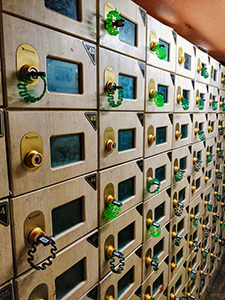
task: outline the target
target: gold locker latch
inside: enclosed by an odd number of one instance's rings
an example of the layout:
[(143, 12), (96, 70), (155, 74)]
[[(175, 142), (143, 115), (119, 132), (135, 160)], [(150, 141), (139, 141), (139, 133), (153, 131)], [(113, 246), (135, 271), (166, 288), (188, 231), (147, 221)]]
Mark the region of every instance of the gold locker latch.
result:
[(178, 55), (178, 60), (179, 64), (181, 64), (185, 62), (185, 57), (183, 51), (184, 50), (180, 47), (179, 46)]
[(154, 298), (149, 294), (145, 294), (145, 299), (143, 300), (154, 300)]
[[(125, 264), (125, 258), (123, 253), (118, 251), (111, 245), (110, 245), (105, 248), (106, 259), (110, 259), (110, 269), (113, 273), (120, 274), (123, 270), (123, 268)], [(115, 263), (114, 265), (115, 259), (116, 256), (119, 260), (119, 264), (117, 269)]]

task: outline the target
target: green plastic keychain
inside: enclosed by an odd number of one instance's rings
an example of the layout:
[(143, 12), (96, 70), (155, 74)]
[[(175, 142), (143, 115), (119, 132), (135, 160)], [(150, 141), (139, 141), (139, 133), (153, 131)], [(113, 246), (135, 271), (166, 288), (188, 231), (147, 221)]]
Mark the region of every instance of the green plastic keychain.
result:
[(154, 93), (154, 101), (156, 106), (159, 107), (163, 107), (164, 106), (164, 102), (163, 95), (156, 93)]
[(198, 103), (198, 109), (200, 110), (204, 110), (205, 104), (205, 100), (201, 99), (200, 99)]
[[(158, 193), (160, 188), (160, 181), (158, 179), (154, 178), (152, 180), (152, 178), (147, 182), (146, 187), (146, 191), (151, 194)], [(155, 190), (152, 191), (150, 190), (153, 185), (157, 185), (156, 186)]]
[(213, 158), (214, 155), (210, 154), (207, 156), (206, 162), (207, 160), (207, 164), (208, 163), (212, 162)]
[(204, 131), (199, 130), (198, 132), (198, 136), (201, 141), (205, 141), (206, 139), (206, 135), (205, 137)]
[(216, 196), (215, 194), (215, 198), (217, 201), (221, 201), (221, 196), (222, 195), (218, 194)]
[(107, 14), (107, 17), (105, 23), (106, 21), (106, 29), (109, 34), (115, 36), (119, 34), (119, 32), (118, 27), (114, 26), (113, 25), (113, 20), (118, 21), (116, 20), (120, 20), (120, 16), (118, 11), (117, 10), (116, 8), (115, 10), (111, 11)]
[(153, 267), (154, 272), (155, 271), (158, 271), (159, 269), (158, 265), (159, 263), (159, 258), (157, 256), (153, 256), (152, 261), (152, 263), (151, 263)]
[(199, 220), (196, 216), (193, 220), (193, 226), (197, 228), (198, 226), (198, 222)]
[(197, 277), (197, 272), (192, 270), (193, 271), (191, 271), (189, 276), (190, 280), (195, 281)]
[(121, 105), (123, 101), (123, 90), (124, 89), (120, 88), (118, 90), (118, 99), (117, 103), (115, 103), (114, 98), (115, 91), (114, 90), (107, 92), (108, 101), (110, 106), (113, 107), (117, 107)]
[(157, 44), (155, 47), (154, 52), (155, 50), (157, 57), (158, 55), (158, 58), (162, 60), (166, 58), (167, 56), (167, 54), (164, 46), (162, 45)]
[(177, 237), (176, 236), (174, 241), (175, 245), (179, 247), (181, 243), (181, 238)]
[(183, 97), (182, 97), (181, 101), (181, 105), (183, 109), (184, 111), (185, 109), (185, 111), (189, 109), (189, 99), (187, 99)]
[(214, 101), (212, 103), (212, 110), (215, 111), (217, 110), (217, 103), (218, 102)]
[(109, 203), (103, 214), (103, 217), (109, 219), (113, 220), (114, 219), (119, 215), (121, 208), (121, 206), (117, 206), (112, 203)]
[(207, 210), (210, 212), (212, 212), (212, 205), (213, 204), (209, 203), (207, 205)]
[(195, 171), (198, 172), (200, 170), (202, 162), (201, 160), (197, 160), (194, 164), (194, 166), (193, 166)]
[(213, 238), (213, 242), (217, 243), (219, 238), (217, 235), (214, 235)]
[(204, 250), (202, 253), (203, 260), (204, 259), (206, 259), (209, 252), (207, 251), (209, 250)]
[(185, 171), (180, 169), (175, 173), (174, 178), (176, 182), (180, 181), (184, 178), (183, 177)]
[(223, 222), (221, 226), (223, 230), (224, 229), (225, 231), (225, 222)]
[[(150, 225), (149, 232), (150, 230), (150, 235), (154, 238), (158, 238), (161, 234), (161, 228), (160, 227), (156, 227), (152, 225), (151, 227)], [(159, 225), (157, 222), (156, 224), (159, 226)]]
[(207, 68), (202, 67), (201, 72), (201, 76), (203, 76), (206, 80), (209, 76), (209, 75), (206, 69)]
[(225, 111), (225, 103), (223, 103), (221, 107), (222, 111)]

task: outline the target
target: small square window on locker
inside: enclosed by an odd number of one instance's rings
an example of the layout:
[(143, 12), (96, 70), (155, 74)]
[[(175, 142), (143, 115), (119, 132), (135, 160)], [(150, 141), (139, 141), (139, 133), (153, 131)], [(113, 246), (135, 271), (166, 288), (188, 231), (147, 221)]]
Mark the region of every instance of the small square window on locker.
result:
[(118, 113), (114, 112), (101, 112), (100, 115), (100, 157), (100, 169), (117, 164), (143, 156), (143, 113), (123, 112)]
[(196, 47), (191, 43), (179, 35), (177, 33), (176, 53), (176, 73), (182, 76), (185, 76), (191, 78), (191, 79), (195, 79), (195, 74), (196, 56), (195, 58), (196, 52)]
[(198, 172), (201, 168), (205, 167), (206, 163), (206, 142), (203, 143), (201, 142), (197, 143), (194, 143), (192, 146), (192, 172)]
[[(13, 228), (14, 246), (14, 251), (16, 274), (19, 275), (31, 267), (27, 261), (28, 255), (28, 251), (31, 247), (32, 242), (29, 238), (34, 230), (39, 228), (48, 236), (53, 236), (58, 250), (62, 249), (97, 227), (97, 194), (96, 190), (97, 180), (96, 173), (92, 173), (63, 183), (18, 197), (12, 199), (12, 215), (13, 223), (18, 225)], [(43, 247), (39, 246), (38, 251), (38, 257), (35, 261), (35, 265), (49, 256), (49, 251), (48, 247)]]
[(202, 83), (209, 84), (210, 82), (210, 63), (209, 59), (208, 54), (204, 52), (197, 48), (196, 49), (196, 56), (195, 75), (195, 80)]
[(189, 204), (190, 196), (190, 187), (189, 189), (190, 183), (190, 177), (186, 177), (180, 181), (173, 184), (172, 185), (171, 197), (171, 201), (170, 218), (173, 218), (175, 216), (182, 216), (186, 206)]
[(6, 146), (5, 139), (4, 120), (4, 116), (3, 111), (4, 110), (0, 109), (0, 154), (1, 152), (0, 161), (0, 198), (7, 197), (9, 194), (8, 171), (7, 168)]
[(217, 117), (218, 119), (218, 114), (213, 113), (209, 113), (207, 116), (208, 124), (206, 134), (207, 139), (209, 139), (215, 137), (216, 137), (217, 133), (218, 123)]
[(155, 241), (155, 238), (152, 238), (151, 230), (153, 225), (154, 229), (156, 235), (161, 230), (157, 228), (163, 228), (168, 221), (169, 221), (170, 215), (170, 188), (168, 189), (163, 191), (158, 194), (157, 194), (150, 199), (144, 202), (143, 209), (143, 241), (145, 242), (150, 239)]
[(144, 156), (146, 157), (154, 155), (159, 153), (162, 152), (170, 150), (172, 147), (172, 116), (169, 114), (155, 114), (147, 113), (149, 114), (145, 114), (145, 151)]
[[(96, 47), (95, 45), (58, 32), (8, 15), (4, 15), (3, 18), (5, 41), (6, 59), (7, 104), (11, 107), (34, 108), (40, 107), (51, 108), (97, 108), (96, 93)], [(35, 77), (38, 71), (41, 72), (41, 76)], [(33, 32), (38, 32), (34, 36)]]
[(208, 116), (208, 115), (203, 113), (201, 114), (194, 113), (192, 116), (192, 126), (193, 124), (192, 131), (192, 135), (191, 133), (192, 139), (192, 143), (204, 142), (208, 136), (208, 130), (212, 129), (207, 127), (208, 123), (207, 124)]
[(157, 297), (158, 300), (167, 300), (167, 295), (166, 290), (168, 286), (168, 266), (166, 262), (162, 262), (159, 266), (159, 270), (156, 272), (151, 273), (143, 283), (142, 286), (142, 299), (149, 299)]
[(181, 181), (184, 178), (190, 175), (192, 170), (192, 162), (191, 164), (192, 159), (192, 155), (191, 146), (187, 147), (185, 147), (179, 148), (175, 150), (172, 150), (172, 164), (171, 175), (174, 183)]
[(67, 33), (77, 35), (81, 37), (96, 41), (96, 1), (90, 0), (76, 0), (72, 1), (68, 0), (57, 0), (59, 1), (47, 0), (37, 1), (31, 0), (28, 7), (26, 0), (22, 0), (19, 2), (15, 0), (11, 1), (4, 0), (2, 3), (2, 8), (6, 11), (19, 15), (26, 18), (49, 26), (53, 28), (58, 29)]
[(218, 112), (219, 110), (219, 100), (220, 102), (219, 93), (219, 89), (215, 87), (211, 86), (209, 86), (209, 100), (207, 104), (206, 103), (207, 107), (207, 111), (210, 112)]
[(23, 111), (17, 112), (8, 112), (9, 133), (10, 143), (10, 160), (11, 168), (18, 171), (11, 173), (12, 187), (12, 192), (14, 196), (52, 184), (93, 171), (97, 169), (97, 117), (96, 113), (79, 111), (75, 112), (55, 112), (37, 111), (33, 112)]
[(140, 202), (142, 202), (143, 196), (143, 160), (138, 160), (104, 170), (99, 172), (99, 190), (100, 194), (99, 201), (99, 222), (100, 226), (107, 222), (114, 219), (133, 206), (136, 205)]
[(112, 110), (144, 110), (144, 96), (145, 74), (145, 64), (141, 62), (126, 56), (101, 48), (100, 49), (100, 78), (99, 82), (100, 88), (100, 109)]
[(13, 265), (12, 250), (11, 231), (10, 212), (8, 199), (5, 199), (0, 201), (0, 233), (1, 237), (0, 252), (0, 262), (1, 266), (0, 277), (0, 285), (4, 283), (10, 279), (14, 276), (13, 271)]
[(206, 112), (208, 108), (209, 96), (209, 86), (203, 83), (202, 83), (195, 81), (195, 93), (193, 97), (193, 112), (200, 112), (198, 113)]
[(225, 91), (220, 89), (219, 94), (219, 112), (224, 113), (225, 111)]
[(116, 274), (112, 272), (107, 276), (101, 280), (99, 284), (100, 290), (100, 299), (116, 299), (127, 300), (139, 286), (141, 283), (141, 258), (140, 254), (141, 252), (141, 248), (138, 248), (127, 257), (124, 262), (124, 266), (122, 272)]
[(105, 0), (99, 0), (99, 10), (100, 16), (99, 25), (100, 45), (108, 48), (112, 50), (116, 50), (130, 56), (143, 60), (145, 59), (145, 41), (146, 25), (146, 12), (140, 7), (133, 2), (129, 0), (120, 1), (118, 0), (111, 0), (109, 3)]
[(174, 93), (175, 75), (166, 71), (147, 65), (146, 84), (146, 102), (145, 111), (150, 112), (173, 112)]
[(214, 86), (218, 88), (220, 87), (220, 81), (219, 83), (220, 73), (220, 63), (218, 61), (211, 57), (209, 57), (210, 61), (210, 85)]
[(223, 90), (225, 90), (225, 66), (221, 65), (221, 67), (219, 75), (219, 88)]
[[(100, 276), (101, 280), (109, 271), (116, 256), (121, 259), (121, 264), (124, 257), (126, 257), (132, 252), (141, 244), (142, 240), (142, 216), (141, 212), (142, 204), (133, 208), (124, 213), (113, 221), (105, 225), (100, 228), (99, 236), (100, 254)], [(115, 272), (115, 266), (114, 269)]]
[[(54, 295), (55, 299), (71, 299), (75, 297), (78, 299), (82, 296), (96, 284), (98, 280), (98, 245), (96, 244), (97, 236), (97, 231), (95, 231), (72, 244), (56, 254), (51, 266), (48, 266), (44, 272), (33, 270), (22, 275), (15, 280), (16, 295), (18, 299), (35, 299), (35, 297), (47, 299), (52, 299), (52, 295)], [(26, 285), (28, 281), (30, 285)]]
[(176, 76), (175, 90), (174, 107), (174, 111), (177, 112), (188, 112), (193, 110), (193, 104), (195, 83), (194, 80), (188, 79), (184, 77), (178, 76)]
[(176, 34), (173, 29), (163, 24), (157, 20), (152, 17), (148, 15), (148, 19), (147, 42), (147, 64), (164, 69), (168, 71), (175, 72), (175, 67), (176, 45)]
[(154, 195), (154, 194), (162, 191), (171, 185), (171, 152), (166, 152), (168, 153), (164, 153), (148, 158), (144, 159), (144, 199), (146, 200)]
[(192, 133), (192, 115), (188, 114), (181, 114), (175, 113), (177, 114), (173, 114), (173, 149), (187, 145), (191, 143)]

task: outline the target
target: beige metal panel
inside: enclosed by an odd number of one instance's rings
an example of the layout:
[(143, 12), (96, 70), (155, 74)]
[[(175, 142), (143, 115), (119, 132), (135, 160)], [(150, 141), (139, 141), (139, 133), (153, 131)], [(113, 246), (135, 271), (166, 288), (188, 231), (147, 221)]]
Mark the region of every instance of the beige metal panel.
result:
[[(197, 48), (196, 49), (196, 58), (195, 75), (195, 80), (199, 82), (206, 83), (204, 84), (209, 84), (210, 82), (210, 64), (208, 54), (204, 52)], [(203, 78), (205, 77), (201, 75), (201, 67), (203, 67), (203, 64), (206, 69), (208, 73), (208, 78)]]
[(171, 196), (171, 205), (170, 214), (170, 218), (173, 218), (175, 215), (176, 203), (174, 203), (174, 200), (177, 200), (183, 204), (185, 208), (188, 204), (190, 199), (190, 187), (189, 189), (190, 183), (190, 177), (186, 177), (180, 181), (173, 184), (172, 183), (171, 189), (172, 187)]
[[(218, 116), (217, 124), (217, 128), (215, 130), (216, 132), (217, 142), (224, 142), (225, 126), (225, 117), (224, 113), (219, 113)], [(225, 91), (224, 93), (224, 98), (225, 96)]]
[[(96, 231), (84, 237), (56, 254), (56, 257), (51, 266), (47, 266), (46, 270), (40, 272), (35, 270), (32, 270), (23, 274), (15, 280), (15, 287), (17, 299), (28, 299), (34, 297), (34, 295), (39, 298), (43, 298), (52, 299), (52, 297), (57, 298), (57, 289), (54, 281), (65, 272), (79, 263), (83, 265), (80, 269), (79, 284), (70, 282), (67, 284), (73, 287), (68, 290), (64, 289), (59, 291), (60, 295), (65, 292), (65, 300), (73, 300), (75, 296), (79, 299), (82, 295), (97, 283), (98, 279), (98, 257), (98, 249), (91, 243), (87, 239), (91, 237)], [(60, 277), (60, 283), (62, 280)]]
[[(190, 224), (189, 231), (191, 234), (195, 232), (196, 228), (200, 228), (201, 226), (202, 216), (203, 218), (204, 212), (204, 202), (202, 198), (202, 195), (198, 195), (197, 197), (192, 200), (189, 204), (189, 214)], [(197, 226), (194, 226), (193, 217), (193, 216), (199, 218), (199, 219), (197, 222)]]
[[(195, 81), (195, 92), (193, 98), (193, 112), (198, 112), (200, 113), (207, 112), (208, 105), (209, 99), (209, 86), (203, 83)], [(206, 100), (204, 102), (204, 107), (203, 110), (201, 104), (199, 110), (199, 103), (200, 97), (202, 100)]]
[[(170, 296), (172, 294), (179, 298), (183, 296), (183, 290), (185, 286), (186, 282), (186, 274), (183, 267), (180, 267), (179, 270), (176, 271), (176, 273), (173, 278), (169, 283), (168, 288), (168, 300), (171, 299)], [(175, 289), (176, 283), (177, 285), (177, 289)], [(179, 285), (178, 282), (181, 281), (181, 282)]]
[[(176, 78), (177, 77), (173, 74), (169, 72), (147, 65), (146, 82), (146, 102), (145, 111), (150, 112), (159, 112), (157, 113), (166, 112), (171, 112), (173, 111), (174, 101), (174, 93), (175, 89), (174, 86)], [(160, 92), (160, 86), (165, 87), (166, 87), (167, 91), (167, 101), (165, 104), (165, 96), (164, 99), (164, 106), (162, 107), (157, 107), (155, 104), (153, 96), (154, 96), (153, 92), (158, 91), (156, 92)], [(155, 89), (154, 87), (155, 84)]]
[[(186, 274), (188, 275), (188, 268), (192, 268), (194, 270), (198, 270), (196, 269), (200, 266), (201, 262), (201, 260), (202, 254), (201, 256), (201, 252), (200, 250), (196, 252), (192, 251), (191, 253), (186, 260), (186, 272), (187, 272)], [(198, 275), (196, 279), (198, 279), (199, 276)], [(188, 281), (188, 278), (189, 276), (186, 277)], [(190, 284), (190, 281), (189, 282)]]
[[(142, 122), (139, 118), (143, 119), (143, 114), (139, 114), (131, 112), (122, 112), (118, 113), (114, 112), (100, 112), (100, 139), (99, 143), (100, 147), (100, 169), (131, 160), (143, 156), (143, 127)], [(128, 141), (133, 145), (129, 145), (128, 150), (121, 151), (118, 150), (121, 145), (119, 145), (119, 138), (118, 140), (120, 130), (132, 130), (132, 142)], [(111, 141), (115, 142), (113, 147), (111, 151), (107, 151), (106, 145)]]
[[(112, 272), (111, 272), (100, 281), (100, 299), (103, 300), (108, 299), (109, 296), (111, 296), (115, 299), (127, 300), (132, 294), (138, 288), (141, 283), (141, 259), (139, 255), (138, 254), (138, 248), (137, 250), (131, 253), (125, 260), (125, 265), (123, 270), (120, 274), (116, 274)], [(123, 292), (119, 287), (122, 280), (126, 279), (126, 275), (129, 276), (127, 279), (128, 281), (131, 277), (127, 274), (129, 274), (133, 275), (132, 280)]]
[[(143, 246), (142, 257), (142, 276), (143, 282), (151, 273), (152, 275), (156, 272), (157, 275), (158, 271), (154, 271), (152, 265), (147, 264), (147, 259), (157, 256), (159, 260), (159, 265), (164, 261), (168, 254), (169, 250), (169, 233), (165, 225), (164, 227), (163, 225), (162, 230), (160, 236), (157, 238), (152, 238), (145, 242)], [(161, 244), (162, 243), (161, 253), (160, 251), (158, 254), (157, 248), (159, 244)]]
[(78, 10), (78, 20), (76, 20), (71, 17), (62, 14), (60, 11), (64, 11), (67, 15), (72, 8), (68, 7), (65, 3), (61, 1), (57, 3), (59, 11), (57, 12), (52, 9), (48, 9), (45, 5), (45, 1), (39, 1), (31, 0), (28, 6), (25, 0), (19, 2), (15, 0), (11, 1), (4, 0), (2, 3), (3, 9), (29, 19), (55, 28), (70, 34), (74, 34), (84, 38), (90, 39), (96, 42), (96, 1), (91, 0), (79, 1), (83, 3), (79, 5)]
[(9, 194), (8, 171), (7, 164), (6, 150), (6, 146), (4, 132), (4, 121), (3, 110), (0, 109), (0, 152), (1, 153), (0, 158), (0, 198), (7, 197)]
[[(164, 260), (159, 266), (159, 270), (149, 275), (147, 279), (143, 282), (142, 287), (142, 299), (146, 299), (146, 295), (149, 295), (153, 297), (157, 300), (166, 300), (167, 298), (165, 291), (168, 286), (168, 266)], [(154, 292), (153, 289), (153, 284), (156, 290)]]
[(206, 135), (207, 139), (214, 137), (216, 137), (217, 133), (218, 123), (217, 118), (217, 114), (213, 113), (209, 113), (207, 116), (208, 124), (206, 130)]
[[(191, 112), (193, 111), (195, 94), (194, 84), (194, 80), (189, 79), (181, 76), (176, 75), (176, 79), (174, 97), (174, 112), (181, 112), (186, 113)], [(186, 93), (188, 94), (189, 108), (186, 110), (184, 110), (182, 106), (182, 102), (181, 98), (183, 97), (183, 98), (187, 99)]]
[[(192, 124), (191, 115), (189, 114), (182, 114), (177, 113), (173, 114), (173, 149), (175, 149), (179, 147), (185, 146), (191, 143), (192, 133)], [(182, 125), (185, 126), (186, 124), (187, 128), (187, 137), (183, 135), (180, 137), (175, 134), (182, 132)]]
[[(204, 189), (206, 188), (215, 182), (216, 168), (215, 166), (211, 165), (205, 168), (204, 177), (204, 184), (203, 182)], [(218, 183), (222, 183), (220, 182), (222, 181), (218, 180), (217, 179)]]
[(204, 188), (204, 185), (205, 181), (203, 169), (198, 170), (200, 171), (191, 174), (190, 191), (190, 201), (191, 201), (196, 197), (203, 192)]
[(204, 167), (206, 164), (206, 146), (205, 148), (206, 143), (198, 142), (199, 143), (194, 143), (192, 146), (192, 172), (196, 172), (194, 166), (194, 162), (196, 159), (196, 158), (201, 161), (201, 167)]
[[(97, 192), (86, 180), (96, 180), (96, 174), (89, 174), (89, 175), (70, 180), (66, 182), (55, 185), (51, 187), (47, 188), (18, 197), (12, 199), (12, 209), (13, 231), (16, 273), (18, 275), (31, 267), (27, 261), (27, 253), (30, 247), (30, 245), (28, 241), (30, 232), (35, 228), (39, 227), (45, 232), (47, 236), (53, 236), (58, 250), (62, 249), (97, 227)], [(69, 218), (68, 213), (68, 209), (76, 209), (77, 210), (74, 215), (76, 222), (71, 222), (71, 216), (69, 221), (71, 225), (67, 225), (66, 228), (62, 221), (53, 214), (55, 210), (61, 206), (61, 213), (63, 218)], [(38, 257), (35, 258), (34, 263), (36, 264), (42, 261), (49, 255), (49, 251), (48, 247), (38, 247)], [(28, 222), (27, 218), (32, 219), (32, 223)], [(75, 207), (71, 207), (72, 202), (74, 203)], [(44, 221), (42, 225), (42, 218), (44, 218)], [(66, 203), (70, 206), (65, 207)], [(59, 231), (60, 225), (61, 227), (61, 231)]]
[(171, 114), (155, 114), (147, 113), (149, 114), (145, 114), (145, 154), (144, 156), (146, 157), (158, 154), (161, 152), (164, 152), (169, 150), (172, 149), (172, 123)]
[[(110, 49), (118, 51), (122, 53), (127, 54), (136, 58), (143, 60), (145, 59), (145, 52), (146, 42), (145, 38), (146, 30), (146, 24), (143, 23), (146, 22), (146, 12), (133, 2), (126, 0), (122, 1), (118, 0), (112, 0), (109, 2), (105, 0), (99, 0), (99, 11), (100, 15), (99, 26), (99, 31), (100, 39), (99, 41), (100, 45), (104, 46)], [(105, 7), (107, 11), (111, 11), (110, 7), (117, 9), (122, 19), (124, 18), (128, 20), (136, 25), (136, 34), (135, 41), (136, 45), (134, 46), (125, 42), (120, 38), (120, 34), (116, 35), (110, 35), (107, 31), (105, 27)]]
[[(140, 300), (141, 298), (141, 293), (139, 293), (139, 288), (138, 290), (134, 292), (132, 296), (127, 299), (129, 300)], [(141, 286), (140, 287), (141, 289)]]
[[(194, 282), (190, 279), (189, 278), (188, 267), (186, 267), (186, 293), (189, 293), (197, 299), (198, 299), (198, 291), (200, 280), (199, 272), (197, 271), (197, 276)], [(195, 272), (197, 269), (197, 266), (194, 266), (192, 267)], [(191, 267), (191, 260), (190, 262), (190, 269)], [(186, 264), (189, 265), (189, 262)]]
[[(143, 208), (143, 241), (145, 242), (150, 239), (155, 240), (156, 239), (151, 237), (150, 228), (148, 221), (150, 221), (149, 219), (159, 224), (161, 229), (169, 220), (170, 204), (170, 189), (167, 189), (154, 196), (144, 203)], [(155, 231), (157, 231), (156, 228)]]
[(192, 153), (191, 147), (183, 147), (175, 150), (172, 150), (172, 164), (171, 173), (173, 180), (172, 184), (176, 184), (175, 176), (178, 168), (184, 171), (183, 175), (183, 179), (184, 178), (190, 175), (192, 171), (192, 157), (191, 153)]
[[(3, 14), (3, 29), (4, 29), (6, 69), (7, 93), (8, 96), (7, 101), (8, 106), (12, 107), (33, 108), (41, 107), (54, 108), (97, 108), (96, 94), (96, 65), (94, 65), (85, 47), (85, 44), (94, 47), (93, 50), (95, 52), (95, 44), (86, 43), (78, 39), (28, 22), (11, 16)], [(15, 60), (17, 48), (23, 44), (28, 44), (36, 50), (39, 56), (39, 70), (47, 73), (47, 92), (41, 100), (34, 103), (27, 103), (19, 95), (19, 91), (16, 86), (18, 82), (17, 73), (17, 60)], [(48, 79), (57, 80), (56, 83), (61, 81), (56, 78), (61, 78), (64, 84), (71, 84), (73, 77), (71, 74), (71, 66), (67, 68), (64, 66), (55, 73), (55, 79), (52, 74), (47, 72), (47, 68), (46, 62), (47, 58), (51, 58), (72, 63), (78, 64), (80, 71), (80, 80), (80, 93), (54, 92), (49, 92)], [(43, 87), (43, 82), (39, 79), (38, 86), (29, 89), (30, 94), (36, 96), (42, 95)], [(30, 63), (26, 63), (28, 58), (26, 47), (24, 45), (23, 50), (26, 55), (21, 54), (26, 64), (30, 65)], [(37, 34), (33, 34), (35, 31)]]
[[(147, 182), (150, 178), (154, 178), (158, 179), (160, 182), (160, 186), (159, 191), (162, 191), (171, 185), (171, 152), (166, 152), (168, 153), (164, 153), (148, 158), (144, 159), (144, 187), (146, 186)], [(146, 200), (154, 195), (154, 193), (149, 193), (145, 188), (144, 193), (144, 200)], [(156, 189), (156, 185), (152, 185), (154, 186), (151, 189), (152, 192)], [(157, 176), (156, 172), (160, 172)]]
[[(0, 61), (0, 106), (3, 106), (3, 94), (2, 91), (3, 93), (2, 88), (2, 71), (1, 64), (1, 60)], [(1, 59), (1, 56), (0, 58)]]
[[(123, 252), (125, 258), (141, 244), (142, 240), (142, 215), (138, 212), (139, 208), (138, 207), (134, 207), (117, 218), (113, 221), (107, 224), (100, 228), (99, 240), (100, 250), (100, 278), (103, 278), (110, 270), (110, 257), (111, 256), (107, 255), (108, 247), (110, 246), (114, 247), (117, 251)], [(130, 237), (127, 238), (131, 239), (125, 245), (124, 240), (121, 250), (120, 247), (121, 242), (121, 237), (119, 237), (119, 233), (126, 228), (129, 232)]]
[(195, 253), (197, 253), (201, 254), (201, 244), (203, 235), (202, 234), (202, 229), (200, 223), (198, 227), (199, 228), (192, 227), (192, 230), (188, 233), (187, 238), (187, 257), (191, 256)]
[[(168, 259), (169, 264), (169, 268), (168, 277), (170, 283), (173, 278), (179, 271), (181, 269), (182, 269), (184, 274), (186, 270), (185, 269), (184, 264), (186, 260), (187, 252), (187, 245), (186, 241), (183, 241), (183, 243), (173, 251), (169, 254), (169, 261)], [(174, 265), (175, 263), (176, 267), (174, 269)]]
[[(99, 61), (100, 75), (99, 79), (100, 99), (100, 109), (105, 110), (134, 110), (138, 111), (140, 110), (144, 111), (144, 90), (145, 80), (143, 74), (139, 65), (139, 61), (117, 53), (107, 50), (101, 47), (99, 50), (100, 63)], [(125, 98), (120, 106), (114, 108), (109, 105), (108, 98), (106, 90), (106, 82), (111, 81), (116, 83), (117, 86), (121, 86), (119, 83), (119, 75), (131, 77), (134, 79), (134, 99), (127, 99)], [(118, 100), (118, 92), (116, 91), (114, 95), (114, 100), (116, 104)], [(112, 81), (112, 71), (114, 71), (115, 79)], [(126, 86), (123, 87), (125, 90)], [(128, 87), (131, 89), (133, 87)]]
[(209, 275), (208, 277), (207, 275), (205, 280), (201, 280), (200, 278), (199, 289), (199, 299), (203, 300), (202, 299), (207, 295), (207, 289), (206, 289), (209, 284), (210, 279)]
[(225, 66), (221, 65), (221, 69), (220, 72), (219, 76), (220, 75), (219, 79), (220, 89), (225, 90)]
[(193, 119), (192, 136), (192, 143), (200, 142), (201, 141), (199, 136), (198, 133), (199, 131), (203, 131), (205, 135), (206, 139), (207, 138), (208, 132), (207, 121), (207, 117), (208, 115), (203, 113), (201, 114), (194, 113), (193, 115)]
[[(99, 172), (99, 194), (100, 192), (99, 201), (99, 222), (100, 226), (109, 221), (111, 220), (103, 216), (108, 204), (107, 200), (110, 195), (116, 198), (114, 199), (122, 204), (121, 209), (119, 215), (126, 211), (143, 200), (143, 173), (140, 167), (143, 163), (143, 160), (139, 160), (123, 164), (123, 165), (113, 167)], [(131, 183), (127, 182), (126, 184), (127, 179), (131, 181)]]
[(79, 299), (80, 300), (89, 300), (93, 299), (93, 296), (98, 297), (99, 297), (99, 286), (98, 284), (91, 289), (91, 290), (86, 293), (85, 294), (84, 296)]
[[(175, 72), (175, 61), (176, 53), (175, 34), (172, 28), (168, 27), (152, 17), (148, 15), (148, 20), (147, 41), (147, 64), (163, 69), (168, 71)], [(151, 43), (159, 43), (159, 39), (160, 40), (169, 45), (169, 56), (168, 61), (159, 59), (155, 52), (151, 50)]]
[[(176, 53), (176, 73), (183, 76), (188, 77), (192, 79), (195, 79), (195, 71), (196, 59), (195, 55), (196, 49), (194, 45), (179, 35), (177, 33)], [(185, 67), (185, 54), (189, 56), (190, 56), (190, 65)]]
[(213, 155), (212, 161), (211, 162), (207, 162), (206, 160), (206, 167), (211, 166), (209, 165), (213, 165), (216, 160), (217, 156), (216, 149), (216, 140), (215, 138), (211, 138), (206, 140), (206, 158), (207, 158), (209, 153)]
[(220, 87), (220, 63), (212, 57), (208, 57), (210, 58), (210, 70), (209, 68), (210, 74), (210, 85), (214, 86), (218, 88)]
[[(169, 253), (171, 253), (175, 251), (181, 247), (181, 246), (185, 245), (187, 246), (187, 242), (185, 238), (185, 237), (189, 230), (190, 224), (190, 218), (188, 218), (188, 213), (186, 208), (185, 208), (182, 215), (180, 216), (174, 216), (170, 221), (170, 232), (169, 241), (170, 239), (169, 245), (170, 243), (169, 250), (170, 248)], [(173, 232), (182, 237), (181, 241), (180, 246), (176, 245), (175, 244), (175, 239), (173, 236)]]
[(1, 267), (0, 276), (0, 284), (3, 284), (14, 276), (13, 267), (12, 248), (11, 233), (10, 212), (8, 199), (5, 199), (0, 201), (0, 233), (1, 237), (0, 252), (0, 263)]
[[(219, 112), (220, 108), (219, 107), (219, 103), (220, 99), (219, 94), (219, 89), (215, 87), (211, 86), (209, 86), (209, 100), (206, 105), (207, 105), (207, 110), (210, 114), (211, 112), (214, 113)], [(217, 103), (217, 109), (213, 110), (211, 102), (213, 101), (214, 99)]]
[[(33, 190), (83, 174), (93, 171), (97, 168), (97, 132), (91, 124), (83, 111), (69, 112), (58, 112), (38, 111), (32, 112), (12, 111), (8, 113), (10, 148), (10, 156), (11, 170), (15, 170), (11, 174), (13, 195), (17, 195), (23, 193)], [(52, 160), (51, 155), (50, 138), (57, 136), (65, 136), (72, 134), (81, 134), (80, 139), (83, 145), (78, 162), (64, 164), (64, 161), (60, 161), (63, 165), (57, 167), (51, 166)], [(43, 143), (43, 164), (37, 169), (31, 171), (25, 167), (23, 163), (24, 157), (22, 157), (20, 148), (22, 138), (29, 133), (32, 134), (28, 140), (31, 146), (29, 151), (36, 150), (37, 145), (33, 142), (37, 139), (38, 133), (41, 138)], [(94, 113), (86, 112), (89, 113), (96, 118), (96, 114)], [(75, 143), (75, 147), (77, 147), (77, 143)], [(61, 152), (64, 157), (66, 155)], [(23, 185), (25, 181), (27, 185)]]

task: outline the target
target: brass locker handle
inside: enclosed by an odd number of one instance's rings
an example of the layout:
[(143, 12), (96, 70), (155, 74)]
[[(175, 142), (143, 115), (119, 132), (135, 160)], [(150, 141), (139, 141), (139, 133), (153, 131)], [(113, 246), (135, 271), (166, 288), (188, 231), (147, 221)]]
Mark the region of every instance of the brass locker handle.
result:
[(105, 148), (107, 152), (111, 152), (115, 150), (117, 146), (117, 143), (114, 141), (110, 139), (106, 142)]
[(177, 264), (175, 263), (171, 263), (171, 269), (174, 270), (177, 268)]
[(40, 153), (34, 150), (33, 150), (29, 152), (28, 152), (25, 157), (24, 160), (25, 165), (29, 168), (35, 168), (40, 167), (43, 163), (43, 155)]
[(151, 134), (148, 136), (148, 143), (151, 144), (155, 143), (156, 141), (156, 136), (155, 136)]
[(195, 128), (194, 131), (195, 135), (199, 133), (198, 132), (201, 130), (199, 128)]
[(176, 139), (178, 139), (182, 137), (182, 132), (178, 130), (176, 130), (175, 135)]

